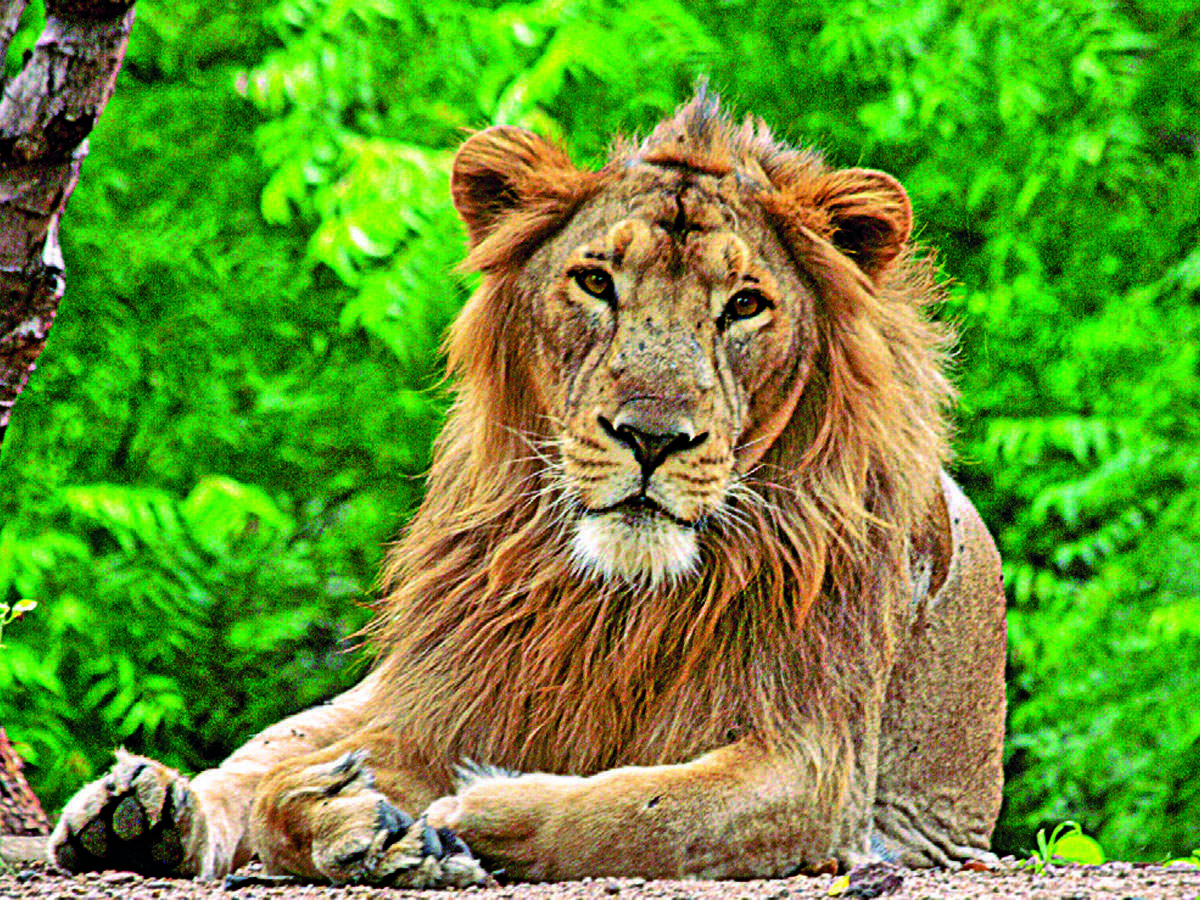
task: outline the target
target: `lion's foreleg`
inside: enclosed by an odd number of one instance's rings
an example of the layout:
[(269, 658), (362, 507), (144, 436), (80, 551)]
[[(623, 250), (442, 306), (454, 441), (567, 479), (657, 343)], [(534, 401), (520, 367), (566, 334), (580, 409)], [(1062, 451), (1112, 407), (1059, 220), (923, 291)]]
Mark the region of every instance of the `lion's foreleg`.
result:
[(254, 854), (247, 828), (251, 806), (265, 776), (283, 761), (299, 757), (335, 743), (361, 727), (363, 713), (371, 688), (371, 678), (331, 701), (288, 718), (265, 729), (237, 750), (218, 767), (206, 771), (192, 779), (190, 786), (206, 827), (204, 839), (193, 844), (189, 869), (202, 877), (218, 877), (243, 865)]
[(82, 787), (66, 806), (48, 845), (52, 862), (71, 871), (125, 869), (150, 874), (219, 878), (247, 861), (252, 853), (245, 833), (250, 807), (262, 778), (282, 760), (311, 752), (359, 729), (371, 685), (370, 679), (331, 702), (296, 715), (263, 731), (217, 767), (190, 779), (155, 760), (118, 751), (116, 764), (106, 775)]
[(745, 740), (685, 764), (617, 769), (584, 778), (537, 774), (479, 779), (453, 796), (440, 799), (426, 812), (432, 825), (446, 825), (459, 833), (490, 867), (503, 869), (512, 877), (534, 880), (560, 880), (587, 876), (702, 877), (772, 877), (826, 860), (837, 837), (838, 821), (848, 797), (852, 768), (847, 750), (834, 757), (815, 748), (839, 743), (805, 742), (781, 752)]
[(447, 786), (407, 759), (403, 743), (388, 729), (363, 730), (325, 749), (281, 762), (263, 779), (250, 815), (249, 840), (270, 874), (287, 874), (336, 883), (363, 883), (415, 887), (467, 886), (486, 882), (486, 873), (462, 842), (446, 829), (439, 833), (416, 815)]

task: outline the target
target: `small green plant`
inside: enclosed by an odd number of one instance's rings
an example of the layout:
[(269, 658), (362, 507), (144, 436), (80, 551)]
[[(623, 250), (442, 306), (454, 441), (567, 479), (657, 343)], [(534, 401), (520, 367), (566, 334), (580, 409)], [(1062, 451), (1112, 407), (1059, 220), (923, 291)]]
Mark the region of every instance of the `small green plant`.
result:
[(1184, 864), (1188, 864), (1200, 868), (1200, 848), (1194, 848), (1189, 857), (1180, 857), (1167, 859), (1163, 865)]
[(0, 603), (0, 648), (4, 648), (3, 637), (4, 628), (10, 624), (21, 619), (26, 614), (37, 607), (37, 602), (29, 599), (21, 599), (11, 606), (7, 603)]
[(1066, 821), (1056, 826), (1047, 838), (1045, 829), (1039, 829), (1037, 836), (1038, 847), (1022, 865), (1026, 868), (1031, 868), (1040, 875), (1056, 862), (1090, 865), (1100, 865), (1106, 860), (1101, 845), (1094, 839), (1084, 834), (1080, 825), (1073, 821)]

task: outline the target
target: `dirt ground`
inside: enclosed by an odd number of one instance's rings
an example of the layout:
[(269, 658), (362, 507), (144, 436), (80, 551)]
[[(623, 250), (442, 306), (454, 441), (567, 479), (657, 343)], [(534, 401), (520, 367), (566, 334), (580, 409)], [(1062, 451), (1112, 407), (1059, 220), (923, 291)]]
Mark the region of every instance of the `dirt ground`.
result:
[[(850, 873), (849, 879), (828, 875), (761, 881), (647, 881), (640, 879), (599, 879), (547, 885), (511, 885), (454, 892), (466, 900), (714, 900), (764, 900), (889, 897), (898, 900), (945, 900), (952, 898), (1018, 898), (1022, 900), (1098, 900), (1200, 900), (1200, 870), (1193, 866), (1164, 866), (1119, 862), (1096, 866), (1054, 866), (1041, 875), (1020, 867), (1011, 857), (989, 871), (911, 871), (889, 866), (872, 866)], [(18, 845), (9, 840), (2, 848), (6, 867), (0, 867), (0, 897), (21, 900), (48, 897), (77, 898), (81, 900), (123, 900), (129, 898), (165, 900), (429, 900), (448, 895), (444, 892), (293, 884), (269, 885), (260, 882), (253, 867), (238, 874), (250, 875), (237, 887), (221, 883), (142, 877), (122, 871), (69, 876), (40, 861), (41, 840), (27, 840)]]

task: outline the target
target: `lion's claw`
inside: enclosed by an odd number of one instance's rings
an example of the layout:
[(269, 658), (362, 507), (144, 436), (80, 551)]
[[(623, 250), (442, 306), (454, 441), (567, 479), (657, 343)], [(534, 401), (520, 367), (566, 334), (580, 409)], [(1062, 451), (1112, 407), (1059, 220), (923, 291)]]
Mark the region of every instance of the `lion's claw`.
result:
[(365, 835), (344, 839), (335, 845), (315, 854), (318, 867), (336, 884), (367, 884), (400, 887), (461, 887), (491, 883), (489, 876), (461, 839), (447, 829), (435, 830), (422, 819), (416, 821), (384, 800), (377, 803), (375, 832), (369, 838)]
[(387, 831), (390, 838), (385, 843), (384, 849), (388, 848), (405, 834), (414, 823), (415, 819), (382, 799), (377, 805), (376, 829)]
[(180, 868), (184, 861), (185, 832), (189, 834), (192, 827), (194, 801), (187, 780), (174, 771), (154, 762), (119, 751), (116, 765), (105, 777), (84, 787), (69, 801), (50, 839), (49, 848), (51, 861), (66, 870), (76, 872), (121, 869), (147, 874), (183, 874)]
[(314, 767), (312, 776), (317, 780), (334, 771), (339, 776), (333, 787), (322, 792), (328, 799), (319, 815), (322, 822), (316, 829), (326, 837), (318, 837), (313, 846), (313, 862), (320, 873), (335, 884), (365, 884), (401, 887), (461, 887), (491, 883), (491, 879), (463, 841), (449, 829), (434, 830), (424, 818), (416, 819), (396, 807), (374, 787), (374, 780), (361, 754), (347, 754), (328, 769)]

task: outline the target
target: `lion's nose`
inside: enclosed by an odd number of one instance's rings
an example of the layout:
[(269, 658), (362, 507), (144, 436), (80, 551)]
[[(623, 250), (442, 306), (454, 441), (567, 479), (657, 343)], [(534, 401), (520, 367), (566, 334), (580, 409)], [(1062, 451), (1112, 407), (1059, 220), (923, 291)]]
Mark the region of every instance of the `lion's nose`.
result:
[(708, 437), (707, 432), (696, 434), (695, 427), (690, 421), (681, 418), (668, 422), (642, 422), (635, 411), (622, 411), (611, 421), (601, 414), (598, 418), (602, 429), (612, 438), (630, 449), (642, 471), (643, 479), (647, 479), (672, 454), (685, 451), (700, 445)]

